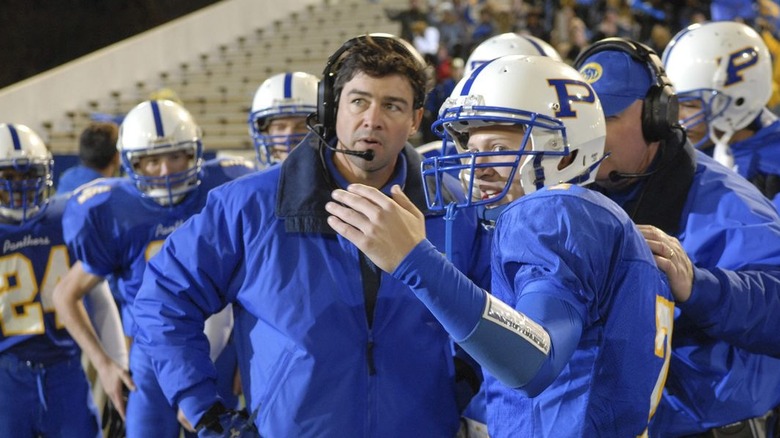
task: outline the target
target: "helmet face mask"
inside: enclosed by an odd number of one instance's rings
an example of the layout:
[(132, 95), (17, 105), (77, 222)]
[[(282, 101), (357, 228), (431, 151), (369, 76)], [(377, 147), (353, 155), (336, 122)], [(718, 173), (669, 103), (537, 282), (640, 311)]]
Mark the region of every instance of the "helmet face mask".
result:
[(256, 91), (248, 121), (250, 134), (254, 143), (258, 162), (263, 165), (268, 165), (281, 162), (286, 156), (305, 136), (307, 132), (304, 124), (302, 129), (298, 127), (299, 123), (295, 123), (295, 128), (292, 133), (277, 134), (273, 132), (272, 125), (275, 120), (286, 120), (297, 119), (302, 122), (310, 114), (317, 111), (317, 94), (318, 78), (308, 73), (297, 72), (277, 74), (264, 81)]
[[(574, 68), (550, 58), (537, 56), (506, 56), (486, 63), (458, 84), (449, 99), (443, 104), (433, 129), (445, 139), (456, 143), (459, 154), (434, 157), (425, 160), (422, 165), (425, 185), (435, 185), (426, 189), (428, 207), (434, 210), (445, 209), (442, 176), (447, 173), (459, 175), (466, 194), (465, 200), (455, 206), (493, 205), (508, 202), (505, 198), (510, 193), (528, 194), (543, 187), (560, 183), (586, 184), (594, 181), (597, 168), (604, 156), (605, 123), (600, 104), (593, 90)], [(508, 136), (518, 144), (504, 144), (499, 147), (488, 144), (475, 148), (469, 145), (470, 136), (483, 131), (482, 127), (492, 127), (492, 132), (514, 128), (515, 134)], [(502, 189), (478, 180), (490, 167), (507, 181)], [(490, 186), (489, 191), (480, 191), (479, 185)], [(564, 157), (575, 158), (565, 162)], [(510, 184), (519, 185), (514, 190)]]
[[(186, 110), (176, 102), (164, 101), (144, 101), (129, 112), (120, 127), (118, 145), (123, 167), (125, 171), (141, 193), (162, 205), (172, 205), (178, 203), (190, 192), (196, 189), (200, 183), (200, 170), (202, 163), (202, 145), (200, 129)], [(147, 171), (147, 166), (141, 165), (150, 160), (180, 160), (183, 153), (188, 163), (164, 175)]]
[(760, 115), (769, 101), (772, 91), (772, 68), (771, 57), (766, 45), (756, 31), (742, 23), (722, 21), (691, 25), (677, 34), (664, 51), (662, 61), (667, 74), (676, 89), (681, 104), (692, 99), (699, 99), (703, 114), (688, 120), (682, 119), (680, 124), (691, 130), (702, 117), (707, 126), (705, 136), (696, 146), (702, 146), (710, 141), (716, 144), (727, 144), (735, 132), (746, 127)]
[(722, 116), (731, 103), (732, 98), (713, 89), (700, 89), (682, 94), (678, 94), (678, 100), (680, 107), (680, 123), (688, 132), (689, 138), (694, 141), (694, 146), (698, 148), (704, 147), (710, 142), (711, 138), (717, 138), (720, 134), (715, 130), (715, 126), (709, 122), (715, 120)]
[[(523, 125), (507, 125), (495, 124), (471, 129), (469, 134), (461, 138), (458, 147), (458, 154), (442, 157), (441, 163), (450, 171), (458, 171), (462, 186), (471, 199), (471, 205), (492, 207), (508, 203), (523, 196), (524, 192), (521, 184), (514, 183), (518, 168), (534, 154), (531, 144), (531, 130)], [(469, 146), (467, 150), (463, 151), (464, 146)], [(449, 161), (457, 163), (448, 165)]]
[(260, 134), (255, 138), (257, 159), (261, 164), (268, 165), (282, 162), (292, 150), (296, 146), (304, 139), (308, 131), (305, 124), (305, 117), (297, 115), (291, 116), (280, 116), (272, 118), (269, 120), (263, 134)]
[(0, 124), (0, 219), (6, 222), (17, 223), (24, 222), (34, 217), (42, 211), (53, 192), (53, 179), (52, 175), (53, 163), (52, 156), (39, 136), (29, 128), (23, 125)]

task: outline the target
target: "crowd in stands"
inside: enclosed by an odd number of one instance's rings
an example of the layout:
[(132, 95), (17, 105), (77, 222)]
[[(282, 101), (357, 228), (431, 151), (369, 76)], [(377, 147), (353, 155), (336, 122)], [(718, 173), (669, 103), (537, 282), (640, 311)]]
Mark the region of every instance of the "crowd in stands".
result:
[[(508, 32), (514, 32), (535, 36), (551, 43), (566, 60), (572, 61), (582, 47), (600, 39), (614, 36), (630, 38), (644, 43), (660, 52), (674, 33), (692, 23), (704, 21), (710, 18), (711, 1), (701, 0), (678, 2), (611, 0), (561, 0), (545, 1), (519, 0), (504, 2), (493, 0), (470, 1), (410, 0), (408, 8), (399, 11), (387, 10), (388, 17), (399, 22), (401, 27), (401, 36), (414, 44), (431, 61), (457, 57), (465, 59), (473, 48), (489, 37)], [(431, 49), (437, 46), (441, 49)]]
[[(550, 43), (567, 63), (571, 64), (584, 48), (596, 41), (609, 37), (629, 38), (646, 44), (661, 54), (674, 34), (691, 24), (709, 21), (733, 20), (744, 22), (759, 31), (776, 61), (780, 52), (780, 5), (774, 0), (747, 1), (703, 0), (692, 0), (678, 2), (623, 0), (409, 0), (408, 8), (400, 10), (386, 9), (387, 17), (400, 23), (400, 36), (413, 43), (435, 70), (436, 86), (427, 105), (431, 119), (435, 118), (442, 96), (446, 97), (460, 78), (462, 62), (467, 59), (473, 48), (492, 36), (508, 32), (534, 36)], [(775, 112), (780, 108), (780, 64), (775, 61), (773, 94), (768, 107)], [(423, 131), (423, 143), (435, 140), (433, 135)]]
[[(704, 0), (681, 2), (614, 0), (520, 0), (507, 1), (487, 0), (472, 1), (464, 0), (409, 0), (408, 8), (400, 10), (386, 9), (387, 17), (400, 23), (400, 36), (413, 44), (435, 70), (436, 85), (426, 104), (426, 119), (435, 120), (440, 105), (450, 93), (463, 73), (463, 62), (477, 45), (493, 36), (509, 32), (533, 36), (550, 43), (567, 63), (571, 64), (580, 52), (593, 42), (608, 37), (625, 37), (642, 42), (661, 53), (674, 34), (690, 24), (709, 20), (711, 2)], [(423, 129), (421, 143), (436, 141), (435, 135)]]

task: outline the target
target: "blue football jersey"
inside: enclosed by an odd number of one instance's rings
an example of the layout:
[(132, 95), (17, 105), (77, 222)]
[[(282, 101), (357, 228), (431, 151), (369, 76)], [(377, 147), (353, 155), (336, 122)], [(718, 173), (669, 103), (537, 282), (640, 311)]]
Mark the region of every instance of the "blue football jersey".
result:
[(73, 260), (63, 240), (61, 221), (66, 198), (56, 197), (50, 200), (39, 214), (31, 220), (21, 224), (0, 223), (0, 242), (2, 246), (0, 258), (0, 301), (2, 334), (0, 338), (0, 351), (5, 352), (11, 350), (22, 359), (45, 363), (80, 354), (78, 347), (61, 324), (57, 320), (52, 299), (53, 288), (69, 269)]
[(159, 250), (167, 236), (194, 214), (199, 212), (205, 204), (210, 189), (255, 170), (243, 160), (212, 160), (202, 166), (200, 186), (175, 205), (164, 206), (147, 197), (142, 196), (131, 180), (124, 178), (103, 179), (82, 187), (72, 197), (66, 208), (63, 220), (63, 231), (65, 240), (87, 272), (100, 277), (114, 276), (124, 302), (122, 317), (125, 333), (129, 336), (135, 335), (135, 324), (129, 309), (141, 284), (146, 263)]
[[(529, 294), (542, 294), (568, 302), (582, 322), (582, 333), (575, 351), (562, 370), (540, 394), (531, 397), (523, 390), (508, 388), (486, 372), (489, 430), (492, 436), (510, 437), (553, 436), (637, 436), (643, 433), (660, 399), (670, 360), (674, 303), (664, 275), (657, 269), (653, 257), (642, 236), (619, 206), (600, 194), (577, 186), (562, 185), (529, 194), (509, 205), (498, 219), (494, 233), (492, 267), (493, 271), (492, 294), (511, 306), (516, 307), (520, 297)], [(544, 322), (545, 309), (524, 309), (525, 316)], [(546, 378), (544, 368), (534, 379)]]

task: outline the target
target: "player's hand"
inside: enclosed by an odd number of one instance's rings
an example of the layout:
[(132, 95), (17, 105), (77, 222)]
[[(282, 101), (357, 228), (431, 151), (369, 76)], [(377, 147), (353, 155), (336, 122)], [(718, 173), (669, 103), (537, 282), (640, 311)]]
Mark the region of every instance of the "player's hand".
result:
[(101, 426), (104, 433), (104, 438), (126, 438), (126, 433), (125, 422), (116, 409), (110, 399), (106, 399), (103, 409)]
[(135, 391), (136, 387), (128, 371), (109, 358), (105, 363), (100, 366), (96, 365), (101, 384), (112, 403), (123, 420), (126, 420), (125, 416), (127, 400), (127, 390)]
[(239, 396), (243, 393), (242, 388), (242, 384), (240, 371), (237, 366), (236, 368), (233, 381), (232, 390), (232, 391), (234, 395)]
[(253, 423), (254, 415), (251, 417), (244, 411), (227, 410), (221, 403), (215, 403), (203, 416), (196, 427), (199, 438), (259, 438), (260, 436)]
[(352, 184), (345, 190), (338, 189), (332, 192), (333, 202), (326, 203), (326, 209), (332, 216), (328, 216), (328, 224), (338, 233), (354, 244), (381, 269), (391, 273), (417, 244), (425, 239), (425, 224), (423, 215), (406, 196), (398, 185), (391, 187), (392, 199), (374, 188), (360, 184)]
[(651, 225), (638, 225), (638, 229), (643, 235), (648, 245), (654, 256), (658, 268), (666, 274), (674, 297), (677, 302), (684, 302), (688, 300), (692, 292), (693, 278), (693, 264), (677, 238), (670, 236), (661, 230)]
[(197, 432), (196, 431), (194, 427), (186, 417), (181, 409), (178, 409), (177, 414), (177, 419), (181, 426), (187, 431), (193, 433)]

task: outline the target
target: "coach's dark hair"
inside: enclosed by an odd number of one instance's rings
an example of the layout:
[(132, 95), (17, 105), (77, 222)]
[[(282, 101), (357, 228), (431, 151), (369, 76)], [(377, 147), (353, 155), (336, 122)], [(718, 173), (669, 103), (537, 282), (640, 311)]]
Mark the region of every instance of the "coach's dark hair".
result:
[(425, 98), (432, 87), (432, 81), (423, 58), (408, 42), (389, 34), (369, 34), (348, 40), (329, 58), (319, 85), (318, 100), (318, 123), (332, 133), (335, 127), (336, 109), (338, 105), (338, 100), (344, 85), (359, 73), (363, 73), (371, 77), (378, 78), (396, 74), (406, 77), (410, 82), (413, 92), (413, 109), (423, 108)]
[(117, 153), (118, 125), (112, 122), (94, 122), (84, 129), (80, 135), (79, 144), (79, 157), (82, 163), (86, 166), (94, 169), (101, 170), (107, 167), (115, 157)]

